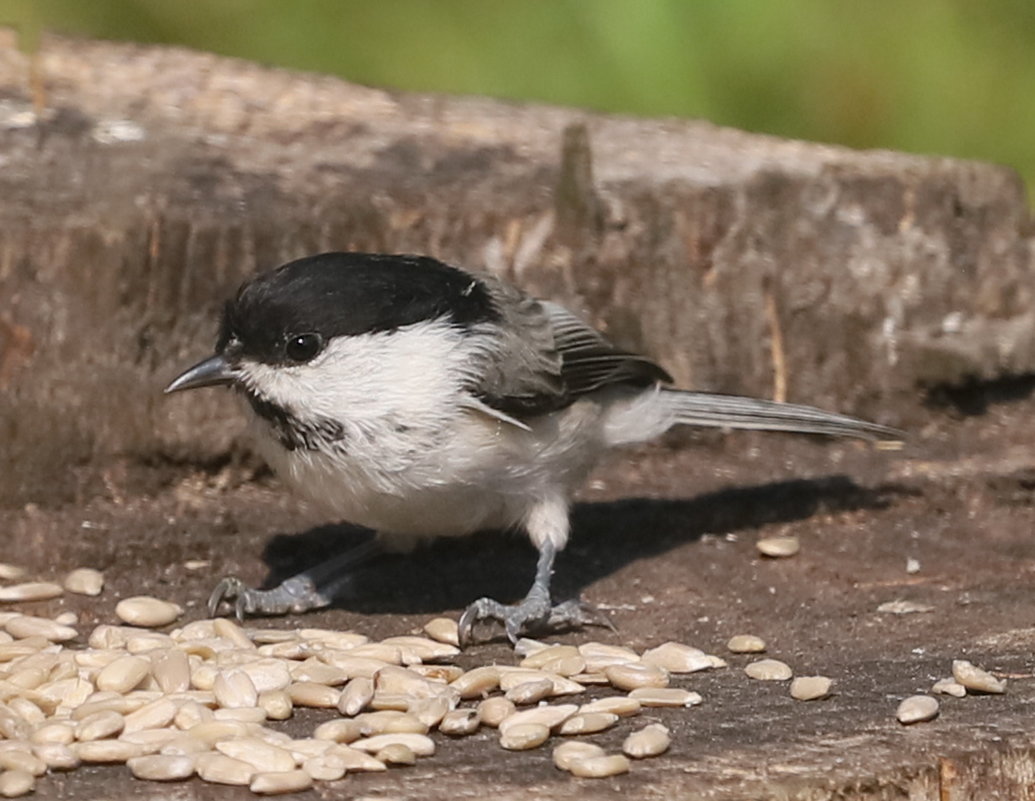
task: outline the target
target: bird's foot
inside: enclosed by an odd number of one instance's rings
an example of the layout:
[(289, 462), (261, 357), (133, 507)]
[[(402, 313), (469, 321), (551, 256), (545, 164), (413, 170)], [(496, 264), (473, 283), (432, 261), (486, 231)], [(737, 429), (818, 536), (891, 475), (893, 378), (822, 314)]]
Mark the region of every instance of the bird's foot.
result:
[(215, 587), (208, 600), (208, 609), (210, 616), (215, 617), (224, 601), (232, 604), (237, 619), (242, 620), (247, 615), (282, 615), (292, 613), (296, 614), (328, 606), (332, 599), (318, 591), (316, 584), (306, 575), (298, 575), (286, 580), (272, 590), (261, 590), (250, 588), (239, 579), (232, 577), (223, 578)]
[(573, 599), (553, 606), (548, 596), (533, 594), (516, 604), (507, 605), (486, 597), (476, 600), (466, 608), (458, 623), (459, 640), (462, 647), (472, 643), (473, 630), (478, 623), (488, 620), (495, 620), (503, 624), (508, 639), (514, 644), (522, 634), (534, 634), (593, 625), (614, 628), (609, 618), (593, 606), (578, 599)]

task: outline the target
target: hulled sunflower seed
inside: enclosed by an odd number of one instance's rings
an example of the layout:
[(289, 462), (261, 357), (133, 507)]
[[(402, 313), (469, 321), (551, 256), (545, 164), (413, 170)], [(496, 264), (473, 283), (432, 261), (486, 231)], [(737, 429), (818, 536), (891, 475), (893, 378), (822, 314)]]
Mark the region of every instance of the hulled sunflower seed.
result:
[(270, 795), (300, 792), (311, 788), (313, 784), (313, 778), (304, 770), (298, 769), (281, 772), (265, 772), (255, 774), (249, 786), (251, 792), (261, 795)]
[(629, 697), (636, 700), (644, 707), (688, 707), (700, 704), (702, 700), (700, 694), (680, 688), (658, 688), (646, 687), (633, 690), (629, 693)]
[(51, 582), (27, 582), (0, 588), (0, 602), (13, 602), (47, 600), (58, 597), (64, 592), (61, 586)]
[(252, 765), (219, 753), (205, 753), (197, 756), (195, 760), (195, 768), (199, 777), (208, 782), (231, 785), (246, 786), (250, 784), (256, 772)]
[(145, 729), (155, 729), (164, 727), (171, 724), (179, 708), (177, 703), (168, 697), (162, 697), (126, 715), (124, 732), (133, 732)]
[(562, 743), (555, 748), (552, 755), (553, 761), (557, 768), (568, 771), (573, 761), (583, 759), (602, 756), (606, 753), (602, 747), (593, 743), (578, 741), (568, 741)]
[(412, 733), (389, 733), (360, 739), (349, 744), (350, 748), (373, 754), (377, 753), (387, 746), (396, 743), (404, 745), (410, 749), (416, 756), (430, 756), (434, 754), (435, 748), (433, 740), (424, 734)]
[(340, 668), (328, 664), (314, 657), (313, 657), (291, 667), (289, 672), (293, 682), (305, 682), (330, 686), (342, 686), (351, 678), (348, 673)]
[(415, 664), (408, 666), (410, 670), (433, 682), (439, 682), (447, 685), (453, 681), (461, 677), (464, 673), (463, 669), (456, 665), (446, 664)]
[(731, 637), (727, 643), (727, 649), (733, 653), (761, 653), (765, 651), (767, 646), (763, 639), (754, 635), (748, 634), (742, 634)]
[(932, 692), (937, 693), (950, 695), (956, 697), (964, 697), (966, 694), (966, 687), (959, 683), (955, 679), (949, 678), (944, 678), (935, 682), (931, 689)]
[(416, 653), (420, 661), (431, 661), (450, 658), (458, 655), (460, 651), (457, 646), (443, 642), (438, 642), (429, 638), (412, 635), (390, 636), (381, 641), (382, 645), (396, 646)]
[(624, 717), (636, 715), (641, 711), (641, 703), (634, 698), (626, 696), (612, 696), (600, 698), (580, 706), (578, 712), (581, 714), (601, 712), (609, 713)]
[(348, 716), (355, 716), (368, 706), (374, 696), (374, 683), (371, 678), (361, 677), (356, 677), (349, 680), (343, 689), (338, 704), (338, 709), (341, 714)]
[(451, 700), (444, 695), (431, 698), (420, 698), (412, 702), (407, 709), (407, 713), (429, 728), (438, 727), (445, 715), (452, 709)]
[(404, 693), (383, 693), (375, 692), (373, 697), (369, 705), (370, 709), (376, 711), (398, 711), (403, 712), (407, 711), (414, 698)]
[(27, 740), (31, 734), (32, 730), (32, 725), (6, 704), (0, 703), (0, 737), (10, 740)]
[(51, 642), (65, 642), (73, 639), (79, 634), (74, 628), (60, 624), (48, 618), (25, 615), (19, 615), (7, 621), (4, 627), (7, 632), (17, 639), (23, 639), (36, 636), (43, 637)]
[(0, 770), (19, 770), (27, 772), (36, 777), (43, 775), (47, 769), (46, 763), (33, 753), (31, 749), (27, 748), (25, 750), (15, 749), (0, 751)]
[(104, 739), (76, 743), (73, 748), (80, 761), (87, 763), (123, 763), (134, 757), (143, 755), (143, 748), (138, 744), (117, 740)]
[(662, 754), (670, 747), (671, 739), (668, 728), (659, 723), (652, 723), (642, 729), (627, 736), (622, 745), (622, 750), (627, 756), (637, 759), (652, 757)]
[(354, 749), (347, 745), (339, 745), (333, 752), (341, 757), (346, 763), (347, 772), (377, 772), (386, 770), (387, 766), (378, 760), (373, 756), (362, 751)]
[(578, 707), (572, 703), (564, 705), (546, 705), (515, 713), (507, 717), (499, 723), (498, 728), (502, 732), (514, 725), (536, 724), (545, 726), (549, 729), (553, 729), (561, 724), (577, 713)]
[(173, 723), (176, 728), (182, 730), (187, 730), (198, 724), (210, 721), (214, 719), (212, 710), (200, 703), (191, 701), (181, 704), (173, 719)]
[(7, 798), (19, 797), (30, 793), (34, 790), (35, 784), (35, 778), (32, 774), (25, 771), (17, 770), (8, 770), (0, 773), (0, 796)]
[(186, 691), (190, 689), (190, 668), (188, 656), (185, 652), (177, 648), (168, 648), (151, 655), (151, 673), (160, 689), (167, 694)]
[(550, 679), (553, 686), (550, 696), (554, 696), (583, 693), (585, 689), (583, 685), (554, 673), (549, 673), (539, 670), (502, 666), (497, 666), (500, 673), (500, 689), (505, 692), (521, 684), (546, 678)]
[(317, 642), (334, 649), (348, 650), (369, 643), (369, 638), (365, 635), (354, 632), (329, 629), (305, 628), (297, 631), (297, 636), (303, 640)]
[(692, 673), (711, 668), (712, 663), (708, 655), (699, 649), (680, 643), (670, 641), (644, 652), (641, 658), (641, 663), (662, 669), (668, 673)]
[(46, 718), (46, 716), (41, 708), (30, 700), (31, 691), (22, 691), (19, 695), (9, 698), (7, 702), (8, 708), (25, 720), (32, 726), (36, 726), (42, 724)]
[(162, 755), (148, 755), (132, 758), (127, 761), (127, 765), (134, 777), (144, 780), (157, 781), (175, 781), (187, 779), (194, 775), (195, 769), (195, 762), (194, 757), (186, 755)]
[(382, 710), (360, 714), (354, 719), (360, 726), (365, 736), (377, 734), (398, 733), (406, 733), (425, 734), (429, 728), (426, 724), (407, 712), (396, 710)]
[(577, 713), (563, 722), (558, 728), (558, 733), (567, 736), (589, 734), (600, 732), (612, 727), (619, 719), (617, 715), (605, 712), (593, 712), (589, 713)]
[(64, 589), (72, 593), (89, 596), (98, 596), (102, 592), (104, 584), (104, 576), (100, 571), (90, 568), (76, 568), (67, 574), (63, 583)]
[(210, 748), (214, 748), (216, 743), (225, 740), (242, 738), (252, 733), (254, 724), (250, 724), (236, 721), (219, 721), (214, 720), (197, 724), (186, 730), (190, 736), (207, 744)]
[(387, 765), (414, 765), (416, 762), (416, 756), (410, 748), (404, 744), (400, 743), (392, 743), (387, 745), (375, 754), (375, 758)]
[(219, 721), (237, 721), (247, 723), (263, 723), (266, 719), (266, 714), (264, 709), (258, 706), (252, 707), (231, 708), (229, 709), (222, 708), (214, 710), (213, 715), (214, 720)]
[(472, 734), (479, 728), (480, 721), (477, 709), (456, 709), (446, 713), (437, 728), (441, 733), (453, 736), (464, 736)]
[(745, 674), (752, 679), (770, 681), (784, 681), (790, 679), (793, 674), (791, 668), (785, 663), (781, 661), (773, 659), (762, 659), (748, 664), (744, 669)]
[(547, 726), (540, 723), (521, 723), (500, 730), (500, 746), (508, 750), (527, 750), (538, 747), (549, 738), (550, 730)]
[(363, 726), (360, 721), (349, 719), (337, 719), (327, 721), (318, 725), (312, 735), (316, 739), (348, 744), (363, 737)]
[(387, 666), (377, 672), (374, 677), (374, 683), (375, 693), (399, 694), (417, 697), (431, 697), (439, 694), (441, 688), (418, 674), (404, 667), (392, 666)]
[(212, 750), (209, 744), (184, 732), (180, 732), (177, 736), (170, 740), (159, 749), (159, 754), (167, 756), (194, 756), (198, 754), (208, 752)]
[(50, 671), (44, 667), (39, 667), (27, 666), (23, 663), (19, 663), (23, 666), (6, 675), (5, 680), (4, 691), (5, 695), (7, 692), (6, 688), (18, 688), (26, 690), (32, 690), (38, 687), (48, 679)]
[(291, 717), (293, 710), (293, 705), (290, 697), (285, 690), (273, 690), (258, 693), (257, 701), (258, 707), (262, 709), (267, 719), (274, 720), (285, 720)]
[(966, 690), (992, 694), (1000, 694), (1005, 692), (1006, 686), (1006, 681), (998, 678), (967, 660), (954, 660), (952, 664), (952, 672), (954, 680), (964, 686)]
[(571, 760), (569, 770), (573, 775), (582, 778), (604, 778), (629, 772), (630, 764), (628, 758), (621, 754), (581, 758)]
[(237, 669), (248, 675), (258, 693), (273, 691), (284, 690), (290, 685), (292, 678), (289, 666), (283, 660), (266, 658), (257, 658), (241, 664)]
[(163, 728), (148, 728), (130, 732), (123, 732), (118, 739), (127, 742), (140, 745), (145, 755), (159, 753), (164, 746), (179, 737), (181, 733), (175, 729)]
[(104, 739), (118, 735), (124, 729), (125, 719), (122, 714), (114, 711), (100, 711), (86, 717), (79, 721), (75, 729), (76, 739), (82, 742)]
[(212, 688), (216, 701), (221, 708), (228, 709), (248, 709), (257, 707), (258, 693), (254, 684), (248, 674), (238, 669), (233, 669), (226, 671), (220, 671), (215, 677)]
[(587, 673), (583, 673), (575, 674), (570, 677), (573, 680), (584, 686), (598, 685), (602, 686), (606, 686), (610, 684), (606, 676), (602, 673)]
[(553, 694), (554, 684), (550, 678), (546, 678), (524, 682), (511, 688), (505, 693), (505, 697), (517, 705), (524, 705), (535, 704)]
[(230, 641), (236, 648), (248, 651), (253, 651), (257, 648), (253, 642), (242, 628), (231, 620), (224, 618), (215, 618), (212, 625), (214, 635)]
[(490, 727), (498, 727), (506, 719), (516, 713), (516, 707), (514, 703), (505, 697), (497, 696), (483, 700), (478, 704), (477, 711), (481, 722)]
[(539, 669), (548, 663), (573, 657), (581, 657), (578, 649), (574, 646), (557, 644), (538, 649), (521, 660), (519, 666), (524, 668)]
[(336, 708), (341, 694), (339, 690), (328, 686), (311, 682), (293, 682), (286, 690), (294, 706), (321, 708)]
[(627, 691), (645, 687), (667, 687), (669, 683), (668, 673), (663, 669), (647, 664), (640, 664), (626, 663), (607, 666), (603, 671), (610, 683), (617, 688)]
[(461, 698), (466, 700), (484, 696), (500, 687), (500, 672), (496, 666), (482, 666), (468, 671), (448, 685), (459, 692)]
[(328, 782), (340, 780), (347, 773), (347, 762), (339, 753), (329, 752), (307, 758), (302, 765), (302, 769), (315, 780)]
[(55, 743), (67, 745), (75, 740), (75, 726), (69, 721), (51, 721), (36, 728), (30, 738), (31, 742), (38, 744)]
[(137, 687), (149, 674), (151, 664), (149, 660), (138, 656), (127, 655), (116, 659), (102, 669), (95, 678), (95, 683), (98, 689), (123, 694), (127, 693)]
[(449, 618), (442, 617), (438, 617), (429, 621), (424, 625), (423, 630), (430, 638), (438, 642), (454, 646), (459, 646), (458, 626), (456, 621)]
[(149, 596), (136, 596), (124, 599), (117, 604), (115, 610), (116, 615), (124, 622), (131, 625), (147, 628), (154, 628), (164, 626), (173, 622), (182, 614), (183, 610), (180, 605)]
[(798, 538), (794, 536), (775, 536), (761, 539), (756, 544), (756, 548), (762, 555), (774, 558), (784, 558), (796, 555), (800, 550), (800, 542)]
[(32, 752), (43, 761), (49, 770), (58, 771), (74, 770), (80, 766), (81, 762), (72, 747), (68, 744), (52, 742), (35, 745)]
[(282, 772), (293, 770), (295, 766), (295, 760), (288, 751), (253, 737), (217, 742), (215, 746), (216, 750), (225, 755), (249, 764), (257, 771)]
[(807, 701), (825, 698), (830, 694), (832, 682), (827, 676), (800, 676), (793, 679), (790, 686), (790, 695), (796, 700)]
[(312, 738), (289, 739), (273, 743), (289, 751), (297, 763), (314, 756), (320, 756), (334, 751), (339, 746), (331, 741)]
[(939, 703), (935, 698), (925, 695), (914, 695), (903, 700), (899, 705), (895, 715), (900, 722), (907, 725), (931, 720), (939, 714)]

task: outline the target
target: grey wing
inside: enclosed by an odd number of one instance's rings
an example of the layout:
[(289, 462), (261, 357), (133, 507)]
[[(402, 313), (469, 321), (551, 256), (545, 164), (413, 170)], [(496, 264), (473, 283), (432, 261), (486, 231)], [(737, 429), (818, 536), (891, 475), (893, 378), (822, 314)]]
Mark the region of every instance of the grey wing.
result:
[(664, 369), (646, 357), (617, 348), (599, 332), (560, 305), (542, 301), (542, 306), (548, 317), (553, 332), (556, 348), (562, 359), (562, 377), (569, 392), (576, 397), (607, 385), (624, 383), (647, 385), (657, 382), (671, 382), (672, 378)]
[(545, 413), (566, 407), (583, 395), (611, 384), (649, 385), (659, 381), (672, 381), (667, 372), (647, 358), (617, 348), (600, 333), (560, 305), (534, 299), (495, 279), (483, 278), (496, 299), (502, 321), (490, 325), (487, 331), (489, 344), (479, 367), (474, 393), (480, 401), (493, 409), (518, 418)]

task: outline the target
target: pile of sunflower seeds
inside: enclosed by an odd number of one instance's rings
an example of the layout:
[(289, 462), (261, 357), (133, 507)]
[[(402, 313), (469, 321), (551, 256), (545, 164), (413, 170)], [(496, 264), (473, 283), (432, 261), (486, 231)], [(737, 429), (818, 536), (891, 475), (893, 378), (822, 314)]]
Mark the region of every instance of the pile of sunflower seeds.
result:
[[(395, 636), (376, 642), (359, 633), (313, 628), (290, 630), (242, 627), (227, 619), (198, 620), (165, 633), (154, 630), (174, 624), (184, 612), (177, 604), (141, 595), (121, 600), (114, 611), (122, 624), (95, 626), (82, 647), (75, 614), (66, 611), (53, 618), (0, 610), (0, 798), (31, 794), (36, 778), (49, 771), (70, 771), (89, 764), (125, 764), (137, 779), (162, 782), (197, 777), (207, 782), (246, 786), (258, 794), (287, 793), (342, 779), (346, 774), (409, 765), (435, 754), (436, 734), (456, 739), (492, 728), (502, 749), (521, 751), (554, 742), (553, 763), (577, 777), (607, 777), (630, 771), (630, 761), (659, 756), (671, 746), (670, 730), (655, 721), (633, 730), (616, 753), (577, 737), (605, 731), (651, 707), (692, 707), (702, 702), (699, 694), (670, 684), (672, 676), (727, 666), (723, 659), (671, 641), (642, 652), (594, 641), (577, 646), (522, 639), (515, 645), (516, 665), (485, 665), (465, 670), (453, 663), (459, 653), (456, 621), (445, 618), (429, 620), (421, 635)], [(88, 568), (71, 572), (63, 584), (29, 581), (0, 588), (0, 602), (46, 601), (67, 591), (94, 597), (103, 591), (103, 575)], [(951, 695), (1005, 692), (1005, 681), (962, 659), (952, 663), (952, 677), (937, 681), (931, 691)], [(300, 708), (324, 709), (329, 716), (306, 737), (295, 738), (275, 727)], [(928, 695), (906, 698), (895, 713), (903, 725), (936, 718), (940, 704)], [(790, 695), (800, 702), (829, 697), (832, 680), (823, 676), (799, 676), (790, 681)], [(776, 659), (759, 659), (744, 666), (750, 679), (784, 682), (792, 679), (791, 667)], [(732, 637), (726, 647), (735, 654), (757, 654), (767, 650), (762, 638), (745, 634)], [(618, 693), (580, 702), (578, 697), (592, 686)], [(21, 570), (0, 563), (0, 579), (23, 579)]]
[[(526, 751), (561, 737), (552, 757), (558, 767), (580, 777), (605, 777), (629, 771), (631, 760), (655, 757), (670, 748), (668, 728), (653, 722), (630, 733), (618, 754), (574, 738), (607, 730), (646, 707), (690, 707), (701, 702), (699, 694), (670, 685), (670, 676), (723, 666), (724, 660), (672, 641), (641, 653), (610, 644), (552, 645), (525, 639), (517, 644), (518, 665), (485, 665), (466, 671), (451, 663), (458, 654), (456, 622), (442, 617), (428, 622), (422, 635), (395, 636), (376, 642), (359, 633), (319, 629), (281, 630), (242, 627), (227, 619), (198, 620), (164, 633), (152, 629), (173, 623), (183, 612), (177, 605), (154, 598), (137, 597), (121, 600), (115, 611), (123, 625), (99, 625), (88, 635), (86, 647), (67, 645), (79, 637), (74, 614), (64, 613), (53, 619), (10, 611), (0, 612), (0, 797), (15, 797), (32, 792), (36, 776), (92, 764), (125, 764), (137, 779), (171, 782), (196, 776), (207, 782), (246, 786), (259, 795), (294, 792), (353, 773), (412, 764), (435, 753), (434, 731), (456, 739), (492, 727), (503, 749)], [(303, 738), (294, 738), (273, 727), (301, 707), (326, 709), (334, 715)], [(6, 588), (14, 601), (40, 600), (61, 592), (60, 585), (35, 582)], [(77, 570), (63, 588), (88, 594), (100, 593), (103, 577)], [(591, 685), (607, 686), (622, 693), (579, 704), (577, 699)]]

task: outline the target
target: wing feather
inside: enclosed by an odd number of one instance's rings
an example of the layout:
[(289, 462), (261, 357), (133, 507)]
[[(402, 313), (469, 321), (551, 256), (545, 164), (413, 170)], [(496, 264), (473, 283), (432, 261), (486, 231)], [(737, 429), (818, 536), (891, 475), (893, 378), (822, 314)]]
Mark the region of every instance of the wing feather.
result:
[(484, 331), (490, 344), (472, 375), (475, 396), (491, 408), (515, 417), (533, 416), (564, 408), (582, 396), (609, 385), (626, 384), (641, 386), (672, 381), (667, 372), (646, 357), (619, 349), (603, 335), (562, 306), (548, 301), (539, 301), (492, 277), (480, 276), (494, 298), (501, 318), (499, 323), (488, 324)]

